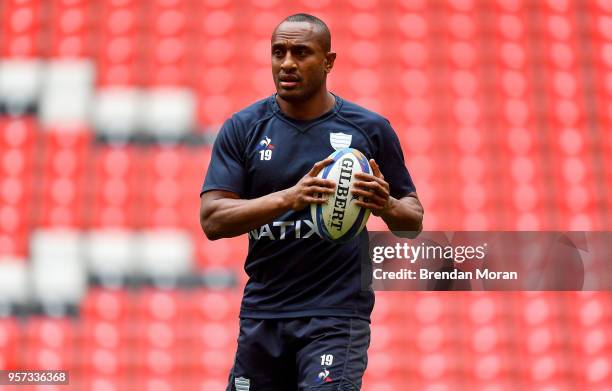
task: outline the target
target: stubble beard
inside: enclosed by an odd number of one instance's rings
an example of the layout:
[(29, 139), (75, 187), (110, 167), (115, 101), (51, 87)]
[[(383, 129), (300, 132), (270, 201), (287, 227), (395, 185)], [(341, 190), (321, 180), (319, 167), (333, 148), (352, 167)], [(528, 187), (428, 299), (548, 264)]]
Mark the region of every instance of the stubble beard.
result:
[(277, 93), (280, 98), (290, 103), (297, 103), (297, 104), (306, 102), (315, 96), (319, 90), (323, 87), (325, 79), (317, 81), (316, 85), (311, 84), (301, 88), (297, 91), (293, 90), (288, 90), (284, 91), (280, 86), (277, 86)]

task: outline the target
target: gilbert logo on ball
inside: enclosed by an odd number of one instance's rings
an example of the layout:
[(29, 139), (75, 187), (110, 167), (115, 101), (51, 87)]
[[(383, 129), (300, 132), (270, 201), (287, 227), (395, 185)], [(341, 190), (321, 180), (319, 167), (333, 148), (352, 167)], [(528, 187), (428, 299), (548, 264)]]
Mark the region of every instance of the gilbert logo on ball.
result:
[[(361, 197), (351, 194), (352, 186), (355, 180), (354, 174), (358, 172), (372, 173), (367, 158), (358, 150), (351, 148), (343, 148), (329, 155), (334, 161), (323, 169), (317, 177), (333, 180), (336, 184), (335, 194), (330, 195), (327, 203), (322, 205), (316, 204), (311, 204), (311, 213), (314, 224), (320, 236), (328, 241), (345, 242), (357, 236), (364, 229), (371, 211), (354, 204)], [(320, 193), (317, 197), (323, 197)]]

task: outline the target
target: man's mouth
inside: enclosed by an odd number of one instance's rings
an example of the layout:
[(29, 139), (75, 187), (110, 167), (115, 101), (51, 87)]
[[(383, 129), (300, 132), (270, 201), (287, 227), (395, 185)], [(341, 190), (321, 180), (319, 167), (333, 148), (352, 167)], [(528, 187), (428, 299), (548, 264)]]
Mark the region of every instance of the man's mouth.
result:
[(296, 87), (299, 83), (299, 79), (297, 76), (285, 75), (283, 76), (279, 76), (279, 83), (281, 87), (286, 88), (291, 88)]

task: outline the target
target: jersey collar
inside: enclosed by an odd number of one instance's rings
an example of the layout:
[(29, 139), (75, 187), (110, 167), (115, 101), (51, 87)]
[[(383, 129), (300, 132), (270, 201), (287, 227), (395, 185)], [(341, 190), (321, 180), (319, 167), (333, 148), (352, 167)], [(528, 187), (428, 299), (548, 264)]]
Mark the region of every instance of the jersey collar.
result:
[(273, 112), (275, 116), (287, 123), (301, 132), (305, 132), (317, 124), (324, 121), (337, 114), (341, 107), (343, 102), (342, 98), (337, 95), (330, 92), (335, 98), (335, 103), (333, 108), (327, 112), (316, 118), (309, 120), (298, 120), (285, 115), (281, 110), (276, 100), (276, 94), (271, 95), (268, 100)]

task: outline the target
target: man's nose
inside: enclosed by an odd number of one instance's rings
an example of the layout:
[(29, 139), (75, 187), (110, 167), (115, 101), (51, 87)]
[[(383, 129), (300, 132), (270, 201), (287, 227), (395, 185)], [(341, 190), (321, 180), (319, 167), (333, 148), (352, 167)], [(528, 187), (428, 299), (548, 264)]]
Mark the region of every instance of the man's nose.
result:
[(281, 69), (285, 71), (290, 70), (296, 68), (296, 64), (291, 55), (289, 51), (288, 51), (283, 59), (282, 63), (281, 64)]

